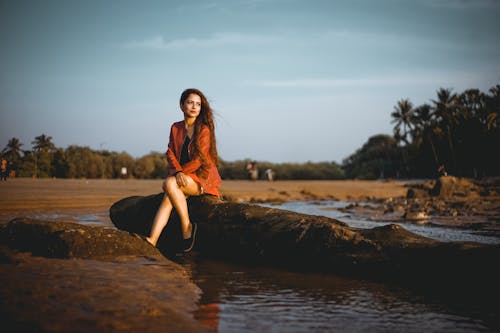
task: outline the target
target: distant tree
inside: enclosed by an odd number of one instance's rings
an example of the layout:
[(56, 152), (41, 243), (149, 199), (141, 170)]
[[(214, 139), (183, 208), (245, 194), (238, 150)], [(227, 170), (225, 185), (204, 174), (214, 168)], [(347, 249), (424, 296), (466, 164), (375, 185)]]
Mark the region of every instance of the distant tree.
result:
[(403, 161), (403, 167), (405, 171), (405, 175), (410, 173), (409, 156), (410, 144), (413, 138), (411, 137), (414, 133), (414, 114), (413, 103), (408, 99), (401, 99), (396, 105), (393, 112), (391, 114), (392, 119), (391, 123), (395, 123), (394, 132), (394, 137), (396, 140), (396, 144), (404, 143), (403, 148), (401, 149)]
[(453, 135), (452, 131), (458, 121), (458, 96), (449, 89), (440, 88), (437, 93), (437, 99), (432, 101), (434, 114), (441, 129), (445, 129), (445, 134), (447, 138), (452, 165), (455, 171), (457, 167), (453, 140)]
[(18, 169), (17, 175), (20, 177), (35, 177), (37, 174), (37, 167), (36, 162), (35, 164), (36, 158), (34, 152), (30, 150), (26, 150), (24, 151), (23, 152), (23, 156), (19, 166)]
[(65, 150), (61, 148), (57, 148), (55, 152), (54, 153), (52, 167), (52, 174), (54, 177), (61, 178), (67, 178), (68, 176), (68, 163), (67, 163)]
[(36, 152), (53, 152), (56, 148), (53, 142), (52, 141), (52, 137), (50, 136), (46, 136), (45, 134), (41, 134), (40, 136), (35, 137), (35, 141), (32, 141), (33, 149)]
[(486, 108), (486, 112), (485, 117), (481, 117), (485, 124), (488, 131), (498, 131), (500, 126), (500, 85), (497, 85), (489, 90), (489, 94), (485, 98)]
[(72, 145), (67, 148), (65, 152), (66, 165), (67, 169), (67, 177), (72, 178), (106, 178), (104, 157), (100, 154), (87, 147), (76, 146)]
[(53, 153), (56, 149), (56, 148), (52, 141), (52, 137), (42, 134), (36, 137), (34, 141), (32, 141), (33, 148), (35, 160), (35, 177), (49, 177), (53, 175), (51, 173), (52, 169), (52, 161)]
[(409, 99), (401, 99), (394, 108), (394, 110), (391, 114), (392, 119), (393, 117), (392, 123), (395, 123), (394, 131), (398, 133), (398, 139), (405, 142), (405, 144), (409, 144), (408, 135), (411, 133), (413, 121), (412, 119), (413, 115), (413, 105)]
[(166, 178), (168, 171), (168, 164), (164, 155), (160, 153), (151, 153), (140, 158), (136, 161), (135, 166), (133, 173), (135, 177), (140, 179), (161, 178)]
[(414, 109), (414, 114), (413, 123), (415, 124), (413, 137), (415, 143), (419, 149), (424, 145), (429, 144), (431, 148), (432, 154), (435, 164), (434, 168), (437, 168), (439, 164), (439, 159), (433, 137), (434, 129), (437, 125), (434, 119), (431, 107), (429, 104), (424, 104), (419, 106)]
[(111, 156), (112, 173), (112, 178), (120, 178), (121, 176), (121, 170), (124, 166), (127, 170), (128, 175), (126, 176), (130, 176), (133, 172), (135, 166), (135, 162), (134, 158), (127, 153), (126, 152), (123, 152), (119, 153), (113, 153)]
[(396, 141), (391, 135), (380, 134), (370, 137), (368, 140), (361, 148), (344, 160), (342, 166), (346, 174), (346, 178), (372, 179), (394, 177), (399, 178), (400, 150), (405, 148), (399, 148)]
[(9, 161), (15, 164), (19, 163), (21, 159), (21, 153), (22, 151), (20, 147), (24, 145), (16, 138), (11, 138), (8, 142), (6, 146), (2, 151), (2, 155)]
[[(481, 117), (481, 122), (485, 124), (484, 130), (485, 142), (484, 149), (489, 152), (493, 152), (497, 151), (500, 140), (500, 85), (497, 85), (489, 90), (489, 94), (485, 95), (485, 112)], [(489, 160), (484, 162), (485, 166), (484, 170), (487, 174), (494, 175), (500, 175), (500, 159), (497, 152), (492, 154), (488, 153), (489, 156), (494, 157)]]

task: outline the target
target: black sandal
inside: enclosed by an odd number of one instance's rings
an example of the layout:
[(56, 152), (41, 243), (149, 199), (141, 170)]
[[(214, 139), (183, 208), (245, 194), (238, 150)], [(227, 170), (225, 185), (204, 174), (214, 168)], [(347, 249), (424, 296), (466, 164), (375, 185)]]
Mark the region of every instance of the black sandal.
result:
[(196, 223), (192, 223), (192, 230), (191, 237), (183, 240), (183, 252), (187, 252), (191, 251), (194, 246), (195, 242), (196, 235), (197, 231), (197, 225)]

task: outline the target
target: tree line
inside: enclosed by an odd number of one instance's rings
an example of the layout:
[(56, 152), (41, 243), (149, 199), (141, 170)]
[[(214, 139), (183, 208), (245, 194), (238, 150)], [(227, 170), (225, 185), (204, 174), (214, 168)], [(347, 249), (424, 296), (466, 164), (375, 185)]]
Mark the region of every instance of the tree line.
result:
[[(49, 177), (64, 178), (118, 178), (127, 177), (141, 179), (147, 179), (164, 178), (168, 173), (168, 163), (163, 153), (153, 152), (139, 158), (134, 158), (125, 152), (112, 152), (105, 150), (94, 150), (90, 148), (73, 145), (65, 149), (56, 147), (52, 141), (52, 137), (42, 134), (34, 139), (31, 150), (22, 150), (23, 143), (17, 138), (11, 138), (3, 150), (1, 156), (9, 162), (9, 168), (15, 176), (24, 177), (38, 177), (45, 178)], [(344, 177), (341, 167), (334, 162), (304, 163), (286, 163), (278, 164), (266, 162), (261, 162), (257, 165), (261, 171), (260, 178), (264, 178), (264, 170), (272, 169), (279, 179), (339, 179)], [(246, 166), (250, 161), (250, 159), (231, 162), (220, 160), (218, 168), (223, 179), (247, 179), (247, 173)], [(121, 174), (124, 167), (127, 171), (126, 175)]]
[[(440, 167), (457, 176), (476, 177), (498, 176), (500, 172), (500, 158), (498, 152), (500, 141), (500, 85), (495, 85), (486, 94), (476, 89), (470, 89), (458, 94), (449, 89), (440, 88), (435, 99), (415, 107), (408, 97), (397, 102), (391, 114), (393, 126), (393, 135), (381, 134), (370, 137), (364, 145), (343, 161), (340, 165), (335, 162), (279, 163), (259, 162), (260, 178), (265, 178), (263, 170), (272, 169), (277, 179), (333, 179), (356, 178), (360, 179), (434, 177)], [(164, 178), (168, 172), (168, 164), (163, 153), (153, 152), (139, 158), (134, 158), (127, 153), (99, 150), (73, 145), (64, 149), (54, 146), (51, 136), (43, 134), (32, 140), (32, 150), (22, 150), (23, 144), (16, 138), (10, 139), (1, 154), (9, 163), (11, 175), (23, 177), (94, 178), (112, 178), (129, 177), (141, 179), (156, 178)], [(221, 160), (219, 164), (219, 170), (223, 179), (248, 179), (246, 165), (251, 161), (247, 159), (232, 162)], [(124, 176), (122, 172), (124, 168), (127, 172)]]
[(342, 166), (347, 178), (365, 178), (394, 177), (398, 178), (435, 177), (439, 171), (458, 176), (480, 178), (500, 175), (500, 85), (495, 85), (486, 94), (477, 89), (470, 89), (455, 94), (452, 89), (440, 88), (436, 94), (436, 98), (415, 107), (408, 97), (397, 102), (391, 115), (393, 125), (393, 135), (377, 135), (372, 137), (358, 150), (343, 161)]
[[(136, 159), (125, 152), (116, 152), (105, 150), (94, 150), (88, 147), (72, 145), (64, 149), (56, 147), (52, 141), (52, 137), (42, 134), (34, 139), (31, 150), (22, 150), (23, 143), (16, 138), (11, 138), (2, 152), (2, 157), (8, 161), (11, 175), (22, 177), (37, 177), (45, 178), (49, 177), (64, 178), (110, 178), (131, 177), (142, 179), (149, 178), (163, 178), (168, 171), (168, 165), (162, 154), (153, 152), (140, 158)], [(124, 167), (127, 172), (126, 174), (121, 173)]]

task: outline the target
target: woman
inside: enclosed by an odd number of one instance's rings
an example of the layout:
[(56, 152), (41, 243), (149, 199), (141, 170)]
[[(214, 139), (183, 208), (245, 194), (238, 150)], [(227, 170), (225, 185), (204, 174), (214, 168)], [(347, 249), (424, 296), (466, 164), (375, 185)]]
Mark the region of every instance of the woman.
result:
[(173, 124), (171, 129), (168, 149), (166, 153), (169, 166), (169, 175), (163, 183), (164, 198), (155, 216), (150, 235), (146, 240), (156, 246), (161, 233), (167, 224), (173, 208), (177, 211), (180, 219), (183, 238), (183, 251), (188, 252), (193, 248), (197, 229), (197, 224), (191, 223), (188, 211), (187, 200), (188, 196), (197, 196), (203, 194), (209, 194), (220, 197), (218, 188), (222, 182), (216, 166), (218, 159), (212, 110), (206, 98), (201, 91), (194, 89), (186, 89), (180, 97), (180, 107), (184, 115), (184, 120)]

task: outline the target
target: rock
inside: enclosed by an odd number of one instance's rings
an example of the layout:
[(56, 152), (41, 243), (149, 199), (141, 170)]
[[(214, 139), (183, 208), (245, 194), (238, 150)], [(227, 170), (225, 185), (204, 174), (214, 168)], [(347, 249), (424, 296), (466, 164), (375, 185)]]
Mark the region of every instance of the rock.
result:
[(420, 220), (429, 219), (430, 217), (425, 211), (421, 211), (413, 212), (409, 210), (408, 210), (403, 214), (402, 218), (408, 220)]
[(437, 180), (433, 181), (408, 185), (408, 188), (406, 196), (407, 199), (426, 198), (430, 196), (444, 198), (465, 197), (478, 198), (484, 190), (469, 179), (450, 176), (440, 176)]
[(147, 256), (162, 255), (159, 251), (148, 243), (134, 236), (128, 232), (95, 226), (87, 226), (74, 223), (38, 220), (23, 218), (16, 218), (3, 227), (0, 231), (0, 242), (13, 249), (25, 252), (29, 252), (35, 255), (51, 258), (82, 258), (103, 259), (126, 255), (140, 255)]
[(70, 223), (17, 218), (0, 227), (0, 308), (0, 316), (4, 329), (10, 332), (150, 332), (206, 332), (206, 328), (192, 317), (202, 292), (192, 281), (187, 271), (181, 266), (167, 259), (154, 247), (127, 232), (108, 228)]
[[(345, 223), (325, 217), (300, 214), (282, 210), (241, 203), (228, 203), (206, 196), (189, 199), (189, 207), (192, 220), (199, 223), (199, 231), (195, 249), (203, 256), (213, 257), (250, 263), (256, 263), (302, 270), (328, 271), (343, 274), (356, 273), (364, 276), (389, 278), (400, 280), (413, 278), (416, 273), (421, 281), (452, 278), (456, 281), (475, 280), (479, 276), (500, 277), (495, 271), (492, 264), (500, 257), (500, 247), (473, 243), (449, 243), (436, 241), (412, 233), (397, 225), (392, 225), (370, 229), (359, 229), (348, 227)], [(149, 232), (153, 217), (161, 199), (161, 194), (141, 198), (135, 197), (121, 199), (110, 208), (110, 218), (116, 226), (125, 230)], [(175, 242), (175, 236), (167, 233), (158, 247), (167, 254), (176, 250), (171, 247), (167, 249), (169, 241)], [(174, 233), (179, 227), (174, 216), (167, 226)]]
[(451, 176), (442, 176), (437, 179), (433, 188), (428, 192), (432, 196), (438, 196), (442, 198), (461, 197), (480, 197), (480, 191), (479, 187), (466, 178), (459, 178)]
[(417, 188), (409, 188), (407, 191), (406, 197), (407, 199), (424, 198), (429, 197), (429, 193), (427, 189)]

